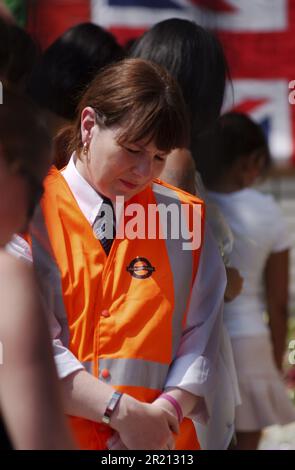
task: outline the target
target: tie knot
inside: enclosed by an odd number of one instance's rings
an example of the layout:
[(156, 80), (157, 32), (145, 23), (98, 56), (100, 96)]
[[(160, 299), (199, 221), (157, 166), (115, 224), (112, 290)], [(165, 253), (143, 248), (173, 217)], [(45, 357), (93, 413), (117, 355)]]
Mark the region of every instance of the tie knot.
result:
[(115, 237), (115, 216), (113, 207), (112, 203), (110, 199), (102, 196), (103, 201), (100, 207), (97, 215), (93, 224), (93, 231), (95, 236), (101, 243), (107, 254), (111, 247), (113, 240)]
[(107, 223), (107, 221), (110, 221), (112, 224), (115, 219), (115, 216), (112, 202), (109, 198), (103, 197), (102, 198), (102, 203), (99, 210), (96, 218), (105, 218)]
[(112, 201), (108, 198), (104, 196), (102, 196), (103, 204), (105, 204), (109, 206), (113, 207)]

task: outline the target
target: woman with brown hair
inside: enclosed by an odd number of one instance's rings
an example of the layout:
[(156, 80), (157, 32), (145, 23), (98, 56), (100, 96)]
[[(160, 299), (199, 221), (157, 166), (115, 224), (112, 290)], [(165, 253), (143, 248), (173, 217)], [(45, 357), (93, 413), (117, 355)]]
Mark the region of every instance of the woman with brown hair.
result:
[[(37, 271), (45, 286), (52, 289), (51, 306), (54, 315), (51, 319), (54, 338), (55, 357), (65, 396), (66, 410), (81, 447), (87, 449), (123, 448), (138, 449), (199, 449), (191, 416), (207, 417), (214, 384), (214, 375), (221, 319), (218, 302), (222, 302), (225, 282), (222, 271), (204, 275), (202, 240), (204, 215), (202, 201), (156, 179), (164, 167), (167, 156), (173, 148), (188, 146), (189, 124), (182, 96), (175, 81), (161, 67), (140, 59), (129, 59), (110, 66), (99, 73), (82, 97), (74, 126), (66, 131), (72, 156), (66, 168), (60, 171), (53, 168), (45, 182), (45, 194), (31, 229), (33, 256)], [(197, 240), (191, 239), (192, 223)], [(151, 218), (152, 210), (156, 210), (156, 220)], [(182, 233), (174, 235), (178, 224)], [(167, 215), (168, 210), (172, 216), (172, 225)], [(113, 210), (116, 203), (115, 221)]]

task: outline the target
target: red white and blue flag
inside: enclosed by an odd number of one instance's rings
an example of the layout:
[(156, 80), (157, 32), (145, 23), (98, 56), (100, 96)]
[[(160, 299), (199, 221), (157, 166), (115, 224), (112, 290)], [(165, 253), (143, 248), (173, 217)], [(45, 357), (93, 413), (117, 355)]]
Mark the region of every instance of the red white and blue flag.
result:
[(250, 1), (244, 0), (235, 1), (229, 0), (231, 4), (240, 8), (239, 12), (233, 14), (232, 20), (228, 19), (219, 30), (219, 36), (224, 46), (230, 66), (234, 89), (234, 96), (232, 100), (230, 88), (227, 94), (225, 105), (225, 110), (232, 109), (248, 113), (258, 122), (262, 125), (268, 136), (272, 154), (275, 159), (281, 161), (295, 161), (294, 147), (295, 139), (295, 109), (290, 104), (288, 99), (289, 91), (289, 83), (295, 76), (295, 64), (290, 60), (295, 54), (295, 3), (291, 0), (261, 0)]
[[(91, 4), (92, 14), (94, 18), (100, 25), (111, 28), (124, 28), (132, 33), (132, 28), (147, 28), (159, 21), (176, 16), (181, 18), (194, 19), (207, 26), (213, 26), (218, 29), (222, 30), (237, 31), (280, 31), (285, 27), (287, 19), (285, 6), (287, 0), (174, 0), (92, 0)], [(271, 14), (266, 15), (266, 8)]]
[[(47, 3), (47, 10), (44, 14), (44, 25), (52, 39), (57, 23), (61, 34), (61, 15), (64, 15), (64, 24), (65, 28), (79, 21), (91, 20), (112, 31), (122, 43), (138, 36), (155, 23), (168, 18), (175, 17), (193, 20), (204, 26), (213, 28), (217, 31), (222, 42), (229, 62), (234, 89), (234, 101), (230, 90), (225, 101), (225, 109), (234, 109), (248, 113), (263, 126), (268, 136), (273, 157), (278, 160), (292, 160), (295, 164), (295, 107), (289, 103), (288, 98), (290, 91), (288, 85), (295, 77), (295, 0), (88, 0), (39, 0), (36, 4), (44, 7)], [(54, 4), (56, 8), (56, 18), (50, 22)], [(39, 16), (39, 30), (41, 30), (40, 15)]]

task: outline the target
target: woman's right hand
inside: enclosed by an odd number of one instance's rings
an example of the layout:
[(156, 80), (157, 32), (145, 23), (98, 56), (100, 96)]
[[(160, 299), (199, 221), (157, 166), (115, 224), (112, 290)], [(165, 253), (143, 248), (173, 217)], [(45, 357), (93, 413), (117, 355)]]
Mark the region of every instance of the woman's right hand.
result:
[(151, 450), (170, 449), (174, 447), (174, 438), (172, 433), (178, 433), (179, 427), (177, 418), (172, 414), (163, 408), (157, 407), (152, 404), (143, 403), (124, 393), (119, 404), (113, 414), (111, 420), (110, 424), (113, 429), (117, 431), (124, 446), (131, 450)]

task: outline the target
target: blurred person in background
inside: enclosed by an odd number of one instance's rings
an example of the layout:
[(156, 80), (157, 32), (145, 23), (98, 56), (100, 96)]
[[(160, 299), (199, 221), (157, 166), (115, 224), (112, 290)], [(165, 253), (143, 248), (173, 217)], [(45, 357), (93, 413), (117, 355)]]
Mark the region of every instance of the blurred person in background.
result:
[[(178, 82), (181, 88), (190, 118), (191, 126), (191, 137), (189, 149), (177, 149), (172, 152), (160, 176), (165, 181), (200, 197), (206, 201), (207, 221), (210, 227), (206, 227), (205, 238), (208, 256), (207, 262), (208, 268), (213, 271), (226, 263), (227, 283), (225, 294), (225, 301), (231, 301), (240, 294), (242, 286), (242, 279), (237, 269), (228, 265), (228, 253), (232, 250), (233, 238), (230, 228), (217, 208), (212, 205), (207, 204), (206, 192), (202, 182), (201, 176), (198, 172), (198, 144), (200, 135), (215, 124), (219, 116), (223, 100), (227, 72), (227, 65), (221, 45), (213, 34), (195, 23), (187, 20), (177, 19), (169, 19), (156, 24), (131, 46), (131, 56), (144, 58), (159, 64), (167, 69)], [(226, 331), (223, 331), (218, 376), (218, 393), (212, 407), (212, 416), (205, 427), (198, 422), (198, 433), (203, 449), (224, 449), (228, 447), (234, 432), (234, 419), (235, 407), (240, 401), (230, 342)], [(215, 259), (216, 265), (212, 263), (210, 254), (215, 249), (216, 241), (222, 258)]]
[(39, 49), (29, 34), (23, 29), (15, 24), (8, 23), (0, 18), (0, 76), (12, 85), (14, 89), (18, 89), (20, 91), (24, 91), (27, 86), (33, 70), (39, 56)]
[[(156, 24), (132, 45), (130, 51), (131, 56), (150, 60), (166, 68), (177, 81), (181, 88), (190, 118), (191, 130), (190, 149), (176, 149), (171, 155), (161, 175), (162, 179), (183, 189), (194, 194), (198, 194), (202, 199), (206, 200), (205, 189), (203, 185), (198, 163), (198, 144), (200, 135), (212, 127), (219, 117), (224, 96), (226, 78), (229, 73), (227, 64), (221, 44), (213, 34), (199, 25), (191, 21), (173, 18)], [(232, 236), (221, 215), (217, 216), (215, 208), (208, 207), (208, 219), (223, 256), (232, 248)], [(242, 287), (242, 280), (235, 268), (227, 266), (228, 284), (225, 299), (229, 301), (239, 294)]]
[(8, 48), (9, 40), (9, 26), (0, 15), (0, 79), (3, 80), (5, 79), (5, 74), (8, 67), (10, 57), (9, 46)]
[(31, 75), (36, 64), (40, 53), (39, 48), (29, 34), (22, 28), (16, 25), (11, 25), (9, 28), (9, 42), (7, 46), (10, 53), (9, 63), (6, 72), (6, 79), (14, 88), (24, 92), (29, 82)]
[[(295, 411), (286, 393), (281, 375), (283, 356), (285, 351), (288, 313), (288, 270), (290, 243), (287, 226), (280, 208), (271, 195), (264, 195), (251, 187), (265, 172), (270, 163), (270, 156), (266, 139), (261, 128), (248, 117), (242, 114), (228, 113), (221, 117), (219, 122), (211, 132), (204, 136), (199, 146), (199, 159), (209, 199), (219, 207), (234, 235), (234, 246), (229, 256), (230, 260), (240, 271), (244, 279), (243, 289), (239, 297), (225, 305), (224, 318), (231, 338), (242, 400), (236, 414), (237, 449), (257, 449), (263, 427), (277, 424), (285, 424), (295, 421)], [(264, 312), (268, 314), (269, 326), (264, 319)]]
[(37, 110), (28, 100), (4, 86), (4, 102), (0, 106), (0, 298), (1, 305), (0, 326), (1, 357), (0, 372), (0, 449), (73, 449), (74, 445), (64, 419), (61, 395), (55, 369), (46, 321), (35, 280), (32, 268), (5, 251), (5, 247), (15, 232), (26, 232), (31, 217), (42, 193), (42, 181), (48, 170), (51, 160), (51, 144), (48, 134)]
[[(60, 129), (75, 119), (77, 105), (84, 90), (103, 67), (124, 57), (124, 52), (112, 34), (101, 27), (91, 23), (82, 23), (68, 29), (47, 48), (42, 55), (35, 69), (28, 86), (28, 94), (38, 105), (44, 109), (49, 128), (55, 137)], [(56, 148), (56, 163), (58, 168), (63, 167), (68, 161), (63, 161), (64, 155), (64, 149), (62, 141), (58, 139), (60, 146)]]

